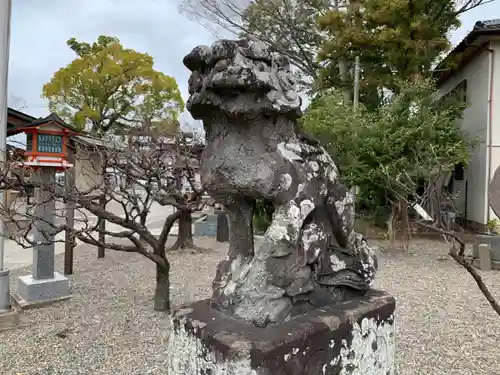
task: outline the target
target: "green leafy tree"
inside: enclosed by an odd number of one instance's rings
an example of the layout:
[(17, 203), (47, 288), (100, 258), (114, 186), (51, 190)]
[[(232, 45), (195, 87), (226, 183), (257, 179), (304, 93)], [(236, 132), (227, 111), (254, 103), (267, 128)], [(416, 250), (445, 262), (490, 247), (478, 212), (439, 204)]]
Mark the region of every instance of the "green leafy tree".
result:
[(101, 135), (111, 131), (122, 132), (129, 128), (146, 123), (173, 130), (171, 126), (176, 127), (179, 112), (183, 110), (183, 103), (178, 86), (174, 78), (157, 71), (153, 67), (153, 57), (122, 46), (117, 38), (100, 35), (95, 43), (78, 42), (75, 38), (68, 39), (67, 43), (77, 56), (71, 63), (55, 72), (51, 80), (43, 88), (43, 97), (48, 99), (50, 110), (78, 128), (90, 130), (92, 135)]
[(457, 163), (467, 164), (469, 157), (469, 150), (474, 144), (474, 140), (460, 130), (459, 120), (465, 105), (454, 97), (437, 100), (433, 83), (427, 81), (407, 82), (403, 87), (400, 93), (376, 110), (369, 111), (362, 107), (356, 113), (342, 104), (342, 97), (335, 91), (316, 99), (307, 110), (302, 124), (305, 129), (319, 139), (323, 140), (326, 148), (338, 164), (342, 177), (348, 186), (360, 188), (357, 197), (359, 207), (369, 213), (387, 216), (392, 211), (393, 217), (402, 201), (411, 201), (418, 196), (418, 190), (424, 184), (435, 180), (441, 173), (452, 170)]
[(352, 72), (356, 56), (360, 58), (360, 98), (365, 105), (375, 107), (382, 102), (386, 90), (396, 93), (401, 91), (403, 81), (420, 76), (429, 76), (435, 63), (450, 47), (449, 34), (460, 25), (459, 15), (489, 1), (481, 0), (471, 0), (459, 3), (454, 0), (357, 0), (352, 2), (343, 10), (332, 9), (318, 19), (320, 29), (324, 32), (324, 40), (318, 57), (323, 66), (319, 74), (318, 85), (319, 89), (333, 87), (338, 88), (353, 87), (352, 73), (348, 75), (347, 79), (339, 74), (338, 61), (344, 59), (348, 64), (348, 70)]
[[(352, 65), (355, 57), (367, 53), (363, 61), (362, 78), (364, 85), (360, 95), (363, 102), (379, 104), (382, 96), (377, 85), (373, 86), (372, 80), (377, 80), (381, 70), (385, 75), (380, 80), (387, 80), (385, 55), (395, 48), (403, 49), (404, 60), (416, 65), (416, 60), (421, 59), (422, 45), (411, 46), (412, 41), (418, 41), (429, 48), (429, 56), (437, 49), (442, 51), (443, 41), (439, 39), (444, 36), (444, 48), (448, 48), (446, 34), (458, 24), (458, 16), (490, 0), (398, 0), (394, 1), (374, 0), (226, 0), (183, 0), (180, 9), (220, 37), (220, 31), (238, 36), (250, 36), (263, 42), (289, 58), (300, 78), (303, 87), (317, 91), (327, 87), (335, 87), (344, 90), (344, 101), (351, 101), (346, 97), (352, 97)], [(391, 63), (399, 62), (393, 53)]]
[(274, 206), (272, 202), (264, 199), (259, 199), (254, 202), (253, 224), (255, 232), (259, 234), (263, 233), (267, 230), (271, 223), (274, 211)]
[(297, 69), (298, 75), (304, 84), (318, 78), (318, 70), (319, 66), (316, 60), (317, 54), (322, 43), (323, 38), (317, 25), (317, 16), (324, 13), (330, 8), (330, 0), (306, 0), (302, 1), (288, 0), (267, 0), (265, 1), (254, 1), (244, 10), (241, 36), (250, 36), (264, 42), (285, 55)]

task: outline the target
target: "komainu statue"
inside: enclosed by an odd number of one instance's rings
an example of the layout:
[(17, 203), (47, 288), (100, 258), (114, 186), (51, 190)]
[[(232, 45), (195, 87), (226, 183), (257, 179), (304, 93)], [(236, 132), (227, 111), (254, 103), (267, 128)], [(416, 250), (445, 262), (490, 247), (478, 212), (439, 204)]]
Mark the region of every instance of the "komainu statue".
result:
[[(210, 47), (198, 45), (184, 59), (184, 63), (190, 70), (188, 109), (194, 118), (203, 120), (206, 137), (206, 146), (202, 158), (201, 168), (202, 182), (208, 193), (227, 207), (230, 225), (230, 240), (228, 258), (219, 264), (213, 287), (212, 306), (237, 318), (247, 320), (260, 327), (281, 322), (295, 315), (364, 294), (372, 284), (377, 267), (375, 252), (361, 235), (354, 232), (354, 196), (340, 183), (337, 166), (319, 142), (298, 131), (297, 121), (301, 114), (301, 101), (295, 89), (295, 84), (288, 60), (261, 43), (251, 40), (219, 40)], [(255, 249), (252, 221), (253, 209), (256, 198), (271, 201), (274, 206), (273, 218), (260, 246)]]

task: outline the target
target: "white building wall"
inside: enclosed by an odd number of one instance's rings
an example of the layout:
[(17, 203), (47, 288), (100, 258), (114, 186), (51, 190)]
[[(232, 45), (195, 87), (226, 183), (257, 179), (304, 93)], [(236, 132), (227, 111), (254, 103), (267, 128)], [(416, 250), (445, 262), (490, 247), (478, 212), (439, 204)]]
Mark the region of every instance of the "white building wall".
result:
[[(445, 84), (440, 87), (440, 91), (443, 95), (454, 89), (462, 80), (467, 80), (467, 96), (468, 106), (464, 113), (462, 124), (462, 128), (469, 136), (477, 138), (480, 143), (472, 150), (470, 162), (464, 173), (464, 181), (454, 181), (454, 193), (458, 195), (456, 205), (462, 216), (467, 210), (467, 220), (486, 225), (487, 219), (487, 180), (488, 176), (487, 171), (488, 163), (487, 150), (488, 138), (489, 76), (490, 55), (489, 51), (484, 51), (476, 56), (470, 63), (451, 77)], [(467, 197), (465, 190), (467, 181)]]

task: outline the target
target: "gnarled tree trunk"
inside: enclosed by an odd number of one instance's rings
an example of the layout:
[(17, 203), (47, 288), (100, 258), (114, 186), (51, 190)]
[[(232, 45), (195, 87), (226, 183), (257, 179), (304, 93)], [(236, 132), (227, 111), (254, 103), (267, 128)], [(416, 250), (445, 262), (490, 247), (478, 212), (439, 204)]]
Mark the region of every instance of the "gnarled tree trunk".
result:
[(391, 212), (389, 217), (387, 221), (387, 232), (389, 240), (389, 246), (392, 251), (395, 247), (395, 244), (397, 227), (398, 209), (399, 207), (397, 203), (393, 202), (391, 204)]
[(190, 248), (195, 248), (193, 239), (192, 226), (192, 216), (190, 211), (182, 211), (178, 223), (179, 226), (177, 239), (176, 243), (172, 246), (171, 250), (185, 249)]
[(156, 286), (154, 298), (154, 309), (157, 311), (170, 311), (170, 281), (169, 276), (170, 266), (167, 260), (163, 266), (156, 264)]

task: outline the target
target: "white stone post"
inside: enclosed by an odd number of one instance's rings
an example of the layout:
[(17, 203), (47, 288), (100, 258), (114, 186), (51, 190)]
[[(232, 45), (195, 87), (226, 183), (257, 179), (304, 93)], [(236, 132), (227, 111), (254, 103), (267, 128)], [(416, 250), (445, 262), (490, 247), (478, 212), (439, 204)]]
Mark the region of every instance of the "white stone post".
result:
[[(0, 0), (0, 162), (5, 162), (6, 158), (6, 142), (8, 107), (7, 108), (8, 86), (8, 68), (9, 60), (10, 36), (11, 0)], [(10, 310), (10, 299), (9, 270), (4, 268), (4, 227), (3, 218), (0, 217), (0, 252), (0, 312)], [(4, 191), (0, 191), (0, 204), (5, 204), (5, 196)]]

